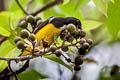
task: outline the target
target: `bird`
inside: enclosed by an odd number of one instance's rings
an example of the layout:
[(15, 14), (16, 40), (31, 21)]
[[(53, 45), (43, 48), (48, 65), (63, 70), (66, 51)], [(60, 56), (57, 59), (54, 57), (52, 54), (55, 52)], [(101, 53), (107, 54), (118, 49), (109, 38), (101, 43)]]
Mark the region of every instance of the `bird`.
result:
[[(61, 28), (65, 25), (72, 24), (79, 28), (80, 30), (81, 28), (81, 21), (78, 19), (74, 17), (57, 17), (53, 16), (49, 18), (42, 23), (37, 27), (33, 33), (34, 33), (36, 38), (37, 44), (41, 45), (40, 46), (40, 49), (43, 49), (43, 45), (41, 41), (42, 40), (47, 41), (50, 46), (54, 41), (54, 35), (56, 34), (58, 37), (62, 31), (62, 29)], [(30, 53), (26, 51), (25, 50), (22, 54), (22, 56), (24, 56)], [(31, 47), (26, 48), (29, 50), (30, 48)]]
[[(48, 42), (50, 46), (54, 41), (54, 34), (57, 34), (58, 36), (62, 33), (60, 32), (63, 32), (61, 28), (65, 25), (73, 24), (74, 25), (80, 29), (82, 29), (81, 26), (81, 21), (78, 19), (74, 17), (55, 17), (53, 16), (49, 18), (43, 22), (39, 25), (38, 26), (33, 33), (35, 35), (37, 44), (39, 44), (40, 41), (43, 40)], [(23, 50), (22, 54), (18, 55), (21, 56), (25, 56), (29, 54), (30, 54), (30, 52)], [(5, 68), (0, 74), (1, 76), (1, 74), (5, 74), (9, 72), (8, 68)], [(28, 46), (25, 48), (32, 51), (31, 47)], [(40, 47), (43, 48), (42, 44)], [(29, 65), (29, 60), (27, 62)], [(1, 80), (3, 78), (1, 77), (0, 77)]]

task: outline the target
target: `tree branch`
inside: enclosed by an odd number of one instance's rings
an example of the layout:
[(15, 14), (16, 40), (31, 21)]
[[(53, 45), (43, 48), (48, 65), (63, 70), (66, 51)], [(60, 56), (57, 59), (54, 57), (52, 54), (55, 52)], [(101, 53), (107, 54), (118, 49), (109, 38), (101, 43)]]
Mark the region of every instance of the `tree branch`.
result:
[[(35, 16), (41, 12), (56, 5), (61, 3), (65, 0), (55, 0), (46, 4), (41, 8), (37, 10), (34, 12), (30, 13), (30, 15)], [(16, 1), (18, 5), (21, 9), (26, 15), (29, 15), (29, 13), (25, 11), (21, 5), (18, 0), (16, 0)], [(21, 21), (25, 19), (25, 17), (21, 19), (20, 19), (17, 25), (15, 26), (19, 26), (18, 25)]]
[(41, 12), (45, 10), (58, 4), (63, 2), (63, 0), (55, 0), (53, 1), (48, 3), (43, 6), (43, 7), (32, 13), (30, 14), (34, 16)]
[[(10, 70), (10, 61), (8, 61), (8, 66), (4, 71), (3, 73), (3, 70), (1, 74), (0, 72), (0, 80), (5, 78), (8, 77), (9, 79), (9, 76), (15, 75), (20, 73), (26, 70), (29, 66), (29, 64), (30, 60), (27, 60), (25, 64), (18, 70), (14, 72), (14, 75), (13, 72), (14, 71), (8, 72), (8, 67)], [(11, 68), (11, 70), (12, 70), (12, 69)]]
[(2, 43), (3, 42), (9, 38), (1, 35), (0, 36), (0, 46)]
[[(45, 54), (50, 52), (51, 51), (47, 50), (43, 52), (38, 52), (38, 54), (33, 55), (29, 55), (17, 57), (1, 57), (0, 55), (0, 60), (3, 60), (10, 61), (8, 60), (13, 61), (11, 60), (18, 61), (22, 61), (29, 60), (34, 58), (39, 57)], [(71, 44), (66, 45), (68, 46), (74, 46), (79, 43), (79, 41), (78, 42)], [(56, 48), (59, 49), (63, 47), (63, 45), (59, 46)]]
[(25, 11), (21, 4), (20, 4), (18, 0), (15, 0), (18, 5), (23, 12), (27, 15), (29, 15), (27, 11)]

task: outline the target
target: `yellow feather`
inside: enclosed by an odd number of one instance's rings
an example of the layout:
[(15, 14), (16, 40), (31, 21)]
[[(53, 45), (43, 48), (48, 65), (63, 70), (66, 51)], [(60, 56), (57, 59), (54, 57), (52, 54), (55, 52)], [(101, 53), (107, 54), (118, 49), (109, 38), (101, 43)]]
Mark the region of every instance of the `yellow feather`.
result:
[[(57, 28), (52, 24), (47, 24), (47, 25), (42, 28), (42, 29), (37, 32), (35, 36), (36, 36), (37, 42), (38, 43), (43, 39), (49, 43), (50, 44), (53, 42), (54, 38), (55, 33), (56, 34), (59, 35), (61, 31), (61, 29)], [(40, 47), (42, 50), (43, 47), (41, 43)]]
[[(46, 25), (38, 31), (35, 35), (35, 36), (37, 40), (37, 45), (42, 39), (48, 42), (50, 44), (48, 45), (52, 44), (53, 40), (54, 42), (54, 36), (55, 34), (59, 35), (61, 31), (61, 29), (57, 28), (52, 24), (48, 24)], [(22, 57), (23, 56), (30, 54), (29, 52), (25, 51), (22, 53)], [(44, 44), (40, 43), (40, 49), (43, 49), (43, 45)], [(28, 49), (30, 52), (32, 48), (30, 47), (25, 48)]]

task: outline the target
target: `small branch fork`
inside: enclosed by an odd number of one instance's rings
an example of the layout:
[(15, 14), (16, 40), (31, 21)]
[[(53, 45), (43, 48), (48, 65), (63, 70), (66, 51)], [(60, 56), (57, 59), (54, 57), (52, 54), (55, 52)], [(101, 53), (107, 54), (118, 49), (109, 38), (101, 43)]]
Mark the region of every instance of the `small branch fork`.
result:
[[(34, 16), (43, 11), (54, 6), (63, 2), (65, 0), (55, 0), (53, 1), (48, 3), (43, 6), (43, 7), (32, 13), (29, 13), (32, 15)], [(9, 58), (7, 57), (1, 57), (0, 55), (0, 60), (4, 60), (9, 61), (9, 60), (22, 61), (31, 59), (37, 57), (42, 56), (42, 54), (37, 54), (39, 55), (33, 55), (35, 56), (31, 55), (24, 56), (16, 57)], [(24, 9), (20, 3), (19, 0), (15, 0), (18, 5), (21, 9), (26, 15), (30, 15), (29, 14), (26, 10), (24, 10)], [(30, 0), (32, 1), (34, 0)], [(45, 51), (45, 53), (46, 53), (46, 52)]]
[(18, 0), (15, 0), (18, 5), (21, 9), (26, 15), (29, 15), (27, 11), (25, 11), (21, 4), (20, 4)]
[[(39, 57), (46, 54), (47, 53), (51, 51), (47, 50), (43, 52), (39, 51), (41, 52), (37, 52), (38, 54), (33, 55), (29, 55), (17, 57), (1, 57), (0, 55), (0, 60), (13, 61), (17, 61), (15, 62), (28, 60), (38, 57)], [(66, 45), (69, 46), (74, 46), (80, 42), (76, 42), (76, 43)], [(57, 49), (59, 49), (64, 46), (62, 45), (60, 46), (58, 46)]]
[(43, 7), (32, 13), (30, 14), (34, 16), (43, 11), (54, 6), (63, 2), (63, 0), (55, 0), (53, 1), (48, 3), (43, 6)]
[[(13, 75), (15, 79), (15, 80), (18, 80), (17, 76), (16, 75), (24, 71), (29, 67), (29, 61), (30, 61), (30, 59), (32, 59), (37, 57), (41, 57), (47, 53), (52, 52), (48, 49), (44, 51), (38, 51), (38, 52), (35, 52), (34, 48), (35, 49), (35, 47), (33, 47), (32, 51), (28, 51), (28, 52), (32, 53), (31, 55), (26, 55), (27, 56), (11, 57), (10, 59), (9, 57), (0, 57), (0, 60), (4, 60), (8, 62), (8, 68), (9, 68), (10, 72), (4, 75), (4, 74), (0, 75), (0, 77), (10, 76)], [(19, 61), (26, 61), (26, 63), (23, 65), (23, 67), (18, 70), (14, 72), (12, 71), (12, 69), (10, 65), (11, 64), (11, 61), (16, 61), (16, 62), (19, 62)], [(80, 43), (80, 41), (77, 41), (76, 43), (73, 43), (72, 44), (71, 43), (66, 45), (65, 45), (70, 47), (70, 46), (75, 46), (77, 44)], [(59, 49), (62, 48), (65, 41), (63, 41), (63, 43), (61, 44), (62, 45), (57, 47), (57, 49)], [(64, 55), (62, 55), (67, 60), (67, 58)], [(33, 43), (33, 46), (34, 46), (34, 43)], [(36, 53), (35, 55), (34, 53)], [(34, 54), (34, 55), (33, 55)]]
[[(45, 10), (54, 6), (63, 2), (63, 0), (54, 0), (54, 1), (47, 3), (42, 7), (34, 12), (30, 13), (30, 15), (36, 16), (36, 15)], [(25, 10), (24, 9), (18, 0), (15, 0), (18, 5), (21, 9), (26, 15), (29, 15), (29, 13)], [(27, 10), (30, 4), (29, 2), (27, 8)]]

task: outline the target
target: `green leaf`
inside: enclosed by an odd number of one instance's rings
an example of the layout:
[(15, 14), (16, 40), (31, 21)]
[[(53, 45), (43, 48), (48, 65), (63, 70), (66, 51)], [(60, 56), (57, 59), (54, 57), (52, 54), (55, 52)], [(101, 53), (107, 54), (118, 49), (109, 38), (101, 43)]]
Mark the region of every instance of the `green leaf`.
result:
[[(8, 40), (4, 42), (3, 42), (0, 47), (0, 56), (5, 57), (14, 57), (14, 54), (15, 46), (13, 46)], [(7, 62), (3, 60), (0, 60), (0, 72), (7, 67)]]
[(100, 11), (106, 16), (107, 16), (107, 12), (108, 6), (107, 0), (93, 0), (96, 6), (99, 10)]
[(75, 10), (77, 10), (77, 9), (82, 7), (90, 1), (91, 0), (78, 0), (76, 1)]
[(47, 19), (48, 18), (54, 15), (54, 16), (59, 17), (64, 16), (64, 15), (61, 10), (58, 6), (54, 6), (53, 8), (50, 8), (44, 11), (43, 13), (43, 17)]
[(1, 12), (0, 15), (0, 27), (2, 27), (8, 31), (9, 32), (11, 32), (11, 29), (9, 25), (9, 15), (8, 17), (9, 13), (7, 12)]
[(8, 31), (9, 32), (11, 32), (10, 21), (9, 21), (10, 19), (10, 17), (13, 23), (13, 27), (16, 23), (17, 24), (18, 21), (20, 21), (18, 20), (24, 16), (24, 14), (20, 11), (13, 12), (3, 11), (5, 12), (1, 12), (0, 15), (0, 27), (2, 27)]
[(17, 32), (17, 36), (21, 36), (20, 35), (22, 28), (20, 27), (18, 27), (14, 30)]
[[(16, 11), (21, 10), (19, 6), (17, 4), (15, 0), (12, 0), (11, 4), (8, 9), (8, 11)], [(19, 0), (20, 3), (25, 10), (26, 6), (26, 5), (29, 0)]]
[(114, 0), (109, 0), (113, 3), (114, 3)]
[(71, 1), (69, 0), (64, 0), (63, 5), (65, 5), (69, 3)]
[[(65, 17), (66, 16), (73, 16), (74, 15), (75, 3), (71, 0), (68, 4), (64, 5), (59, 5), (59, 6), (61, 10)], [(71, 6), (72, 6), (72, 7), (71, 8)]]
[(108, 15), (106, 22), (107, 27), (109, 31), (112, 35), (115, 40), (117, 37), (117, 35), (120, 30), (120, 25), (119, 27), (120, 21), (120, 12), (119, 7), (120, 9), (120, 3), (119, 5), (120, 1), (120, 0), (114, 0), (114, 3), (110, 2), (109, 1), (108, 10), (107, 16)]
[(2, 27), (0, 27), (0, 35), (7, 36), (7, 37), (10, 36), (10, 32), (9, 32), (5, 29)]
[(37, 0), (40, 4), (44, 4), (44, 0)]
[(44, 75), (39, 73), (39, 72), (36, 71), (32, 69), (32, 70), (27, 71), (22, 73), (18, 75), (17, 75), (20, 80), (38, 80), (43, 79), (48, 77)]
[(52, 55), (44, 56), (44, 57), (56, 62), (64, 66), (70, 70), (73, 71), (72, 66), (65, 64), (61, 59), (57, 57), (53, 54)]
[(14, 56), (19, 56), (21, 54), (21, 50), (17, 48), (15, 48), (14, 52)]
[[(8, 39), (7, 41), (3, 42), (0, 47), (0, 56), (5, 57), (14, 57), (20, 55), (21, 51), (19, 49), (15, 48), (16, 47), (12, 45), (9, 41)], [(0, 61), (0, 72), (6, 68), (8, 64), (7, 65), (7, 61), (1, 60)]]
[(57, 41), (58, 35), (56, 34), (54, 34), (54, 40)]
[(11, 44), (15, 46), (15, 42), (14, 41), (16, 34), (15, 35), (15, 31), (14, 29), (11, 33), (10, 37), (9, 35), (9, 40)]
[(82, 22), (82, 28), (87, 31), (94, 29), (98, 27), (104, 23), (92, 20), (85, 20), (80, 22)]
[(84, 19), (80, 11), (81, 10), (77, 10), (74, 15), (74, 17), (80, 20), (83, 20)]
[[(72, 0), (71, 0), (65, 5), (59, 5), (60, 10), (62, 11), (62, 15), (64, 15), (64, 17), (69, 17), (67, 16), (75, 17), (81, 20), (83, 19), (83, 17), (80, 11), (81, 10), (76, 10), (75, 12), (75, 5), (76, 5), (74, 1)], [(71, 8), (71, 6), (72, 6), (72, 7)]]

